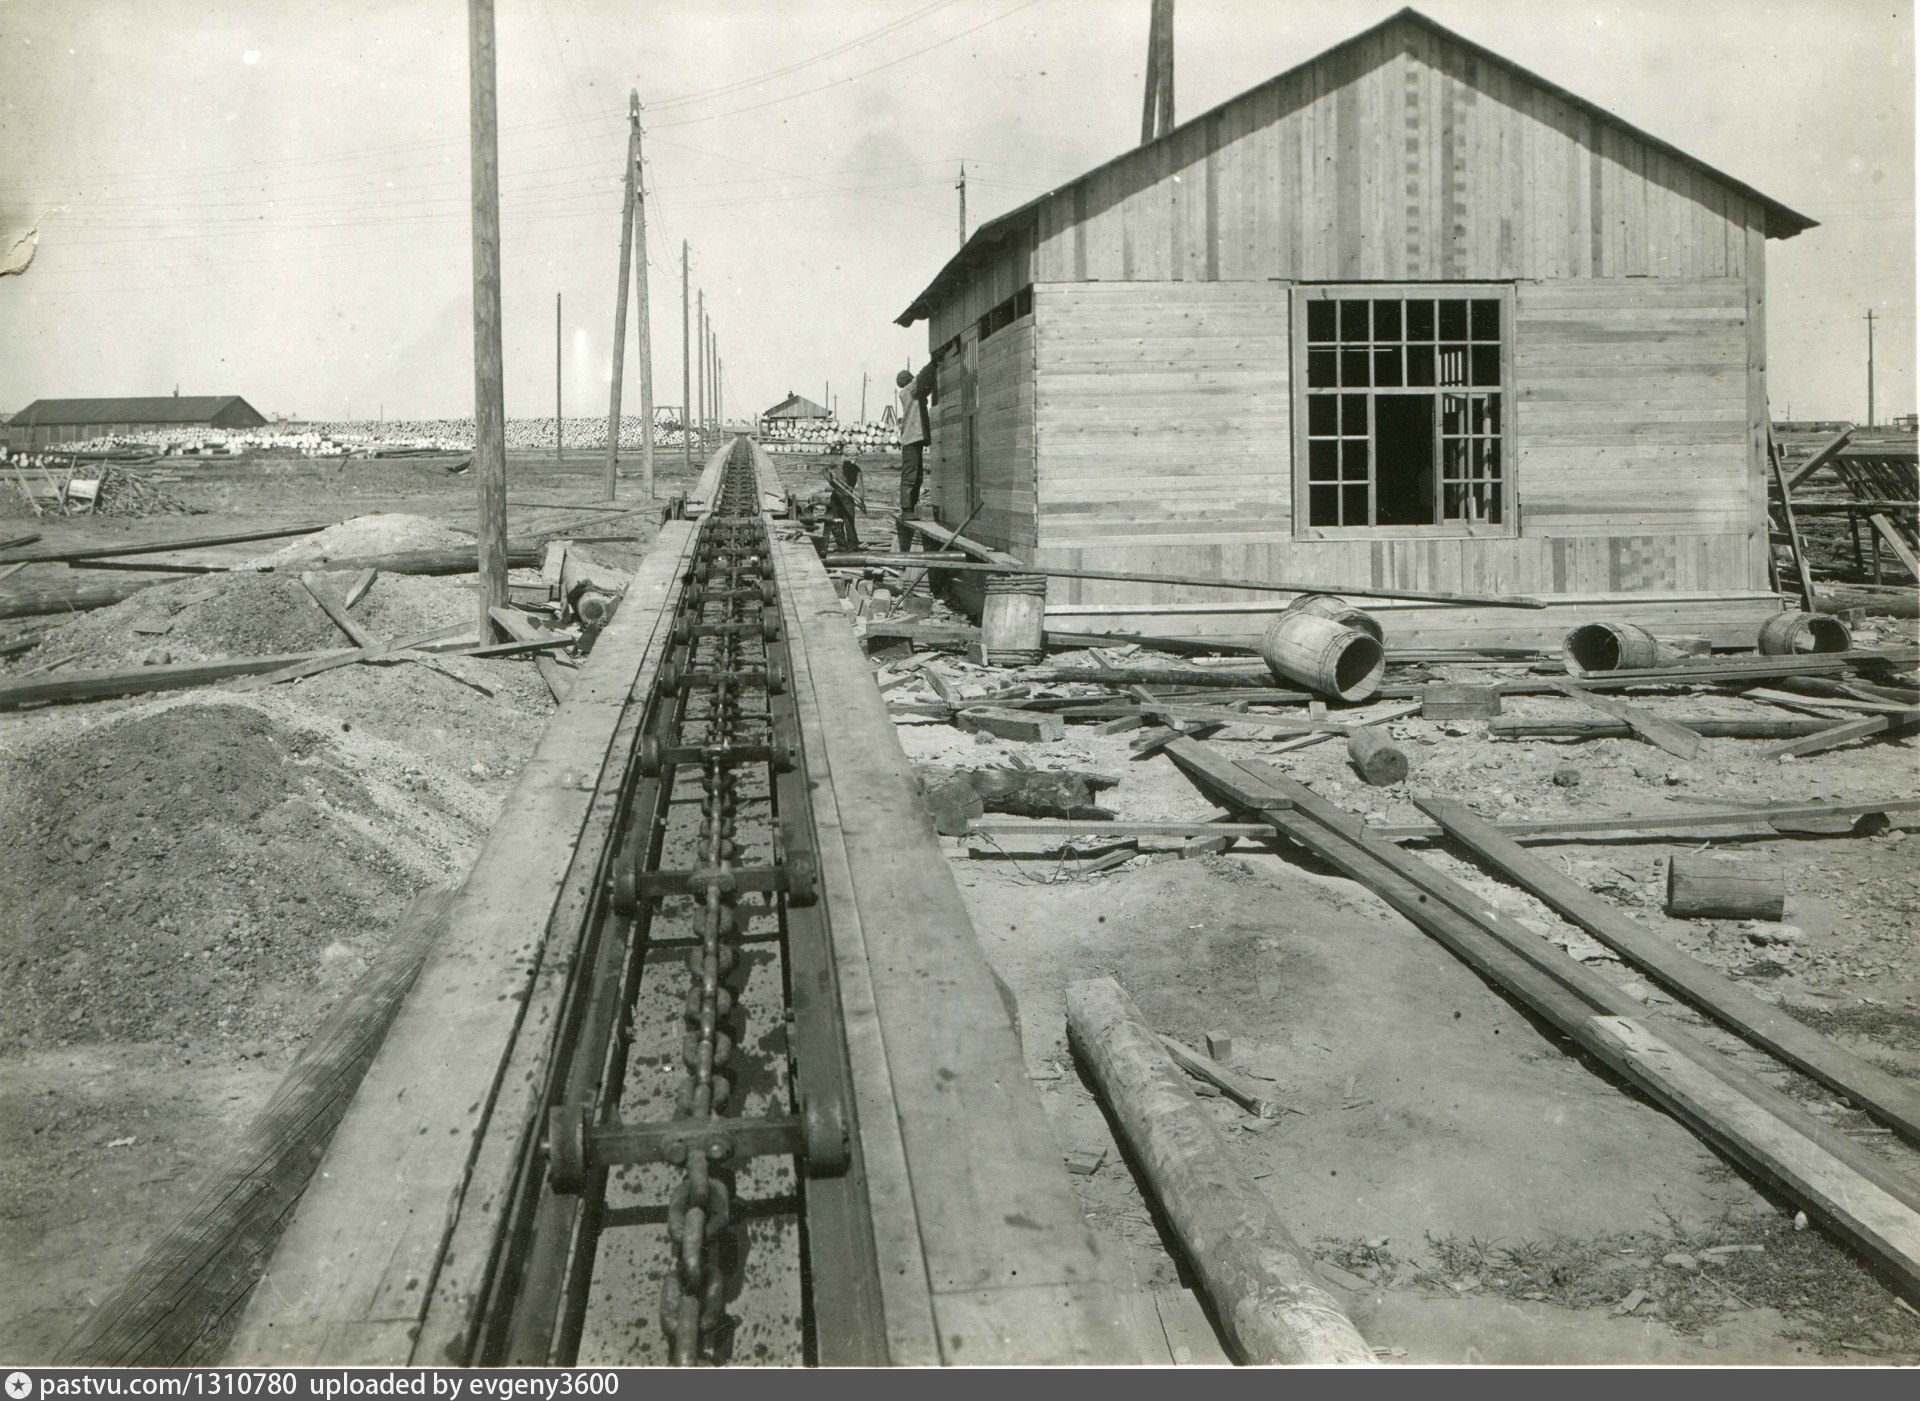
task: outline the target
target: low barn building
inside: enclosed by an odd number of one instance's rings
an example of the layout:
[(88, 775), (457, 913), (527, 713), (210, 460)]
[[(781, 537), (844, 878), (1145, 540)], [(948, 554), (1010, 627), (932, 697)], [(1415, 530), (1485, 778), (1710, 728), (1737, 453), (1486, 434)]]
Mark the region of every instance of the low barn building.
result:
[(828, 420), (831, 413), (825, 408), (804, 397), (790, 391), (781, 402), (765, 411), (761, 416), (763, 421), (776, 424)]
[[(1119, 570), (1547, 598), (1547, 611), (1380, 604), (1389, 639), (1435, 645), (1542, 645), (1576, 622), (1608, 617), (1748, 646), (1779, 600), (1768, 586), (1765, 242), (1813, 227), (1811, 220), (1409, 9), (980, 228), (898, 320), (927, 320), (938, 369), (929, 490), (940, 521), (1035, 565)], [(1052, 626), (1255, 640), (1283, 596), (1162, 585), (1052, 580), (1047, 611)]]
[(239, 396), (171, 396), (100, 399), (38, 399), (17, 413), (7, 425), (8, 446), (18, 452), (108, 436), (136, 436), (143, 432), (189, 428), (242, 429), (266, 425), (267, 419)]

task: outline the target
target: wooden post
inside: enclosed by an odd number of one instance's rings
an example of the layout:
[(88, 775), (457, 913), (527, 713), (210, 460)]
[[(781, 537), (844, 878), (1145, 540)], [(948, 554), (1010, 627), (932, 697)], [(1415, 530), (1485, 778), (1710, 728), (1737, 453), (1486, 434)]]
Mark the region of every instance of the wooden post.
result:
[(1350, 760), (1365, 782), (1373, 786), (1387, 786), (1406, 780), (1409, 768), (1407, 756), (1376, 728), (1354, 730), (1349, 738), (1347, 747)]
[(693, 421), (691, 345), (689, 316), (690, 300), (690, 268), (688, 243), (683, 239), (682, 256), (682, 281), (683, 285), (682, 308), (683, 385), (681, 415), (683, 446), (683, 470), (690, 480), (692, 476), (692, 441)]
[(647, 247), (643, 138), (636, 91), (631, 98), (633, 114), (635, 200), (634, 205), (636, 253), (634, 263), (636, 287), (636, 348), (638, 356), (642, 410), (642, 480), (646, 495), (651, 499), (655, 493), (655, 477), (653, 431), (654, 403), (651, 352), (650, 299)]
[(507, 605), (507, 529), (498, 161), (493, 0), (469, 0), (473, 319), (474, 328), (475, 426), (474, 473), (478, 490), (477, 555), (477, 627), (480, 641), (493, 637), (492, 608)]
[(1248, 1364), (1373, 1365), (1373, 1351), (1319, 1279), (1308, 1254), (1295, 1242), (1266, 1193), (1232, 1160), (1216, 1126), (1132, 1001), (1116, 981), (1102, 978), (1069, 984), (1067, 994), (1070, 1038), (1117, 1122), (1156, 1199), (1169, 1219), (1238, 1361)]
[(555, 383), (556, 395), (555, 404), (556, 460), (564, 458), (562, 382), (563, 374), (562, 293), (556, 290), (556, 376)]
[(706, 425), (707, 386), (706, 341), (707, 326), (704, 305), (704, 288), (696, 294), (697, 315), (696, 319), (698, 359), (697, 384), (698, 402), (694, 417), (704, 440)]
[(960, 246), (964, 246), (967, 239), (966, 193), (966, 179), (963, 161), (960, 166), (956, 187), (958, 194), (958, 241)]
[(629, 138), (626, 155), (618, 280), (616, 296), (616, 325), (613, 339), (609, 418), (603, 489), (604, 499), (611, 501), (617, 497), (617, 465), (622, 413), (623, 366), (627, 319), (629, 269), (632, 256), (636, 178), (638, 163), (638, 99), (635, 91), (630, 93)]
[(864, 425), (867, 420), (867, 397), (869, 374), (863, 369), (862, 380), (862, 385), (860, 419), (860, 423)]
[(1778, 866), (1736, 861), (1710, 852), (1677, 853), (1670, 860), (1666, 908), (1669, 915), (1680, 918), (1748, 919), (1776, 922), (1783, 918), (1786, 892), (1784, 875)]

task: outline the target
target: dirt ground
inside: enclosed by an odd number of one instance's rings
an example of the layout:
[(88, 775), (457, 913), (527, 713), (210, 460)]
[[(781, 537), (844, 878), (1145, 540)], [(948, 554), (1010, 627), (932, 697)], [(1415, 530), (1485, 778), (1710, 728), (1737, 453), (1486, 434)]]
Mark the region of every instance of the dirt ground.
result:
[[(1038, 839), (950, 840), (955, 871), (990, 959), (1017, 991), (1028, 1061), (1064, 1151), (1106, 1150), (1103, 1167), (1075, 1180), (1098, 1234), (1145, 1283), (1179, 1277), (1163, 1222), (1139, 1190), (1107, 1118), (1066, 1045), (1064, 987), (1078, 978), (1115, 976), (1158, 1030), (1203, 1047), (1206, 1032), (1227, 1031), (1237, 1067), (1268, 1078), (1291, 1111), (1268, 1129), (1223, 1098), (1210, 1100), (1237, 1159), (1267, 1187), (1294, 1235), (1313, 1249), (1371, 1342), (1405, 1363), (1920, 1361), (1920, 1320), (1819, 1230), (1795, 1231), (1792, 1206), (1768, 1198), (1683, 1128), (1519, 1009), (1374, 895), (1300, 852), (1243, 844), (1231, 854), (1182, 860), (1174, 851), (1143, 851), (1104, 873)], [(1898, 827), (1882, 836), (1731, 840), (1718, 845), (1784, 868), (1791, 898), (1782, 924), (1671, 920), (1661, 913), (1667, 858), (1699, 842), (1567, 843), (1533, 848), (1697, 957), (1900, 1076), (1920, 1077), (1920, 959), (1915, 839)], [(1490, 817), (1542, 818), (1699, 811), (1683, 800), (1857, 800), (1915, 792), (1911, 742), (1852, 747), (1786, 764), (1753, 758), (1760, 741), (1712, 740), (1687, 763), (1633, 740), (1494, 742), (1480, 723), (1413, 720), (1386, 727), (1414, 760), (1407, 783), (1369, 788), (1334, 741), (1272, 759), (1332, 802), (1381, 823), (1422, 822), (1411, 793), (1450, 794)], [(956, 768), (1015, 762), (1120, 776), (1097, 800), (1127, 820), (1202, 820), (1215, 809), (1166, 757), (1135, 759), (1123, 735), (1073, 725), (1060, 743), (990, 741), (902, 714), (897, 731), (915, 763)], [(1911, 1171), (1920, 1158), (1820, 1087), (1693, 1017), (1548, 908), (1433, 843), (1413, 849), (1647, 1003), (1699, 1026), (1701, 1035)], [(1766, 714), (1764, 705), (1706, 692), (1644, 701), (1667, 714)], [(934, 662), (951, 682), (982, 689), (1019, 680), (944, 656)], [(1510, 697), (1507, 714), (1571, 716), (1574, 701)], [(1214, 737), (1238, 755), (1264, 756), (1276, 748), (1231, 728)], [(890, 703), (934, 699), (912, 682), (887, 692)], [(1481, 680), (1523, 673), (1454, 669), (1449, 679)], [(1077, 845), (1096, 856), (1116, 846), (1090, 837)], [(1581, 773), (1574, 788), (1552, 782), (1567, 765)]]
[[(229, 1139), (265, 1101), (315, 1025), (370, 961), (413, 892), (460, 880), (555, 706), (550, 691), (527, 660), (444, 658), (444, 673), (417, 664), (341, 667), (293, 684), (237, 693), (217, 688), (0, 715), (0, 1109), (0, 1348), (11, 1360), (45, 1363), (186, 1203)], [(346, 641), (299, 584), (297, 564), (314, 551), (432, 548), (471, 540), (474, 482), (427, 461), (263, 458), (167, 464), (165, 492), (204, 514), (34, 519), (16, 494), (5, 534), (41, 531), (39, 547), (157, 540), (346, 520), (319, 536), (241, 544), (177, 557), (221, 564), (272, 558), (282, 573), (187, 577), (85, 615), (0, 624), (0, 641), (35, 635), (38, 644), (5, 662), (0, 676), (342, 647)], [(471, 579), (380, 575), (352, 616), (376, 636), (396, 639), (471, 620)], [(516, 453), (509, 463), (511, 499), (580, 503), (600, 498), (602, 458), (582, 453), (563, 461)], [(658, 527), (651, 513), (588, 524), (593, 558), (630, 573)], [(128, 576), (40, 563), (13, 575), (12, 587)], [(554, 529), (592, 513), (513, 506), (512, 534)], [(660, 462), (662, 496), (688, 484), (676, 455)], [(638, 483), (621, 482), (621, 503), (637, 502)]]

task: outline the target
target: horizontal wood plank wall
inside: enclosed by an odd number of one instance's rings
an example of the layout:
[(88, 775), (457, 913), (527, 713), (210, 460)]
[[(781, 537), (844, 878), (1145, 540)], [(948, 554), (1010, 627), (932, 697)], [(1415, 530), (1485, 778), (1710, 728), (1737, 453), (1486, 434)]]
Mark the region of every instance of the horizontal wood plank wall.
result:
[[(1764, 586), (1752, 575), (1747, 508), (1744, 286), (1721, 279), (1683, 284), (1644, 279), (1620, 284), (1523, 284), (1514, 332), (1520, 410), (1514, 438), (1522, 515), (1520, 538), (1296, 541), (1292, 538), (1288, 285), (1191, 282), (1041, 285), (1035, 287), (1035, 368), (1040, 524), (1036, 562), (1056, 566), (1316, 581), (1374, 587), (1497, 593), (1592, 594), (1676, 591), (1740, 592)], [(1249, 603), (1246, 593), (1157, 585), (1055, 580), (1048, 593), (1052, 604)], [(1648, 365), (1623, 373), (1622, 354)]]
[[(1413, 24), (1403, 23), (1253, 90), (1193, 127), (1133, 151), (1041, 203), (1030, 273), (1035, 282), (1087, 281), (1592, 278), (1745, 276), (1749, 199), (1691, 165)], [(983, 312), (1009, 270), (996, 266), (954, 320)], [(936, 311), (935, 345), (955, 334)]]
[(952, 295), (937, 302), (929, 319), (930, 345), (936, 348), (946, 344), (976, 322), (979, 318), (1033, 282), (1031, 259), (1032, 235), (1025, 228), (1016, 230), (992, 252), (983, 265), (970, 271), (965, 281), (952, 288)]

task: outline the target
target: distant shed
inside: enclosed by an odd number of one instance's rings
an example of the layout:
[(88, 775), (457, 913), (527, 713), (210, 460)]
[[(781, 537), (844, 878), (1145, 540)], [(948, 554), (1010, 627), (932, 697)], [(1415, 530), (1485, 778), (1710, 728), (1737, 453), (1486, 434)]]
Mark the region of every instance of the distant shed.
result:
[(776, 423), (827, 420), (831, 415), (827, 409), (803, 396), (790, 392), (780, 403), (765, 411), (761, 416), (763, 420)]
[(133, 436), (145, 431), (198, 427), (234, 429), (264, 426), (268, 420), (239, 396), (171, 396), (98, 399), (43, 399), (32, 402), (13, 416), (7, 426), (8, 446), (14, 450), (30, 450), (112, 435)]
[[(1554, 641), (1570, 622), (1606, 616), (1747, 645), (1779, 602), (1767, 585), (1765, 243), (1813, 227), (1813, 221), (1413, 11), (1408, 10), (980, 228), (898, 319), (928, 322), (938, 372), (929, 490), (939, 518), (986, 542), (1036, 564), (1549, 597), (1546, 612), (1407, 605), (1384, 610), (1390, 642), (1513, 644)], [(1054, 625), (1250, 639), (1284, 599), (1220, 590), (1054, 580), (1047, 611)]]

